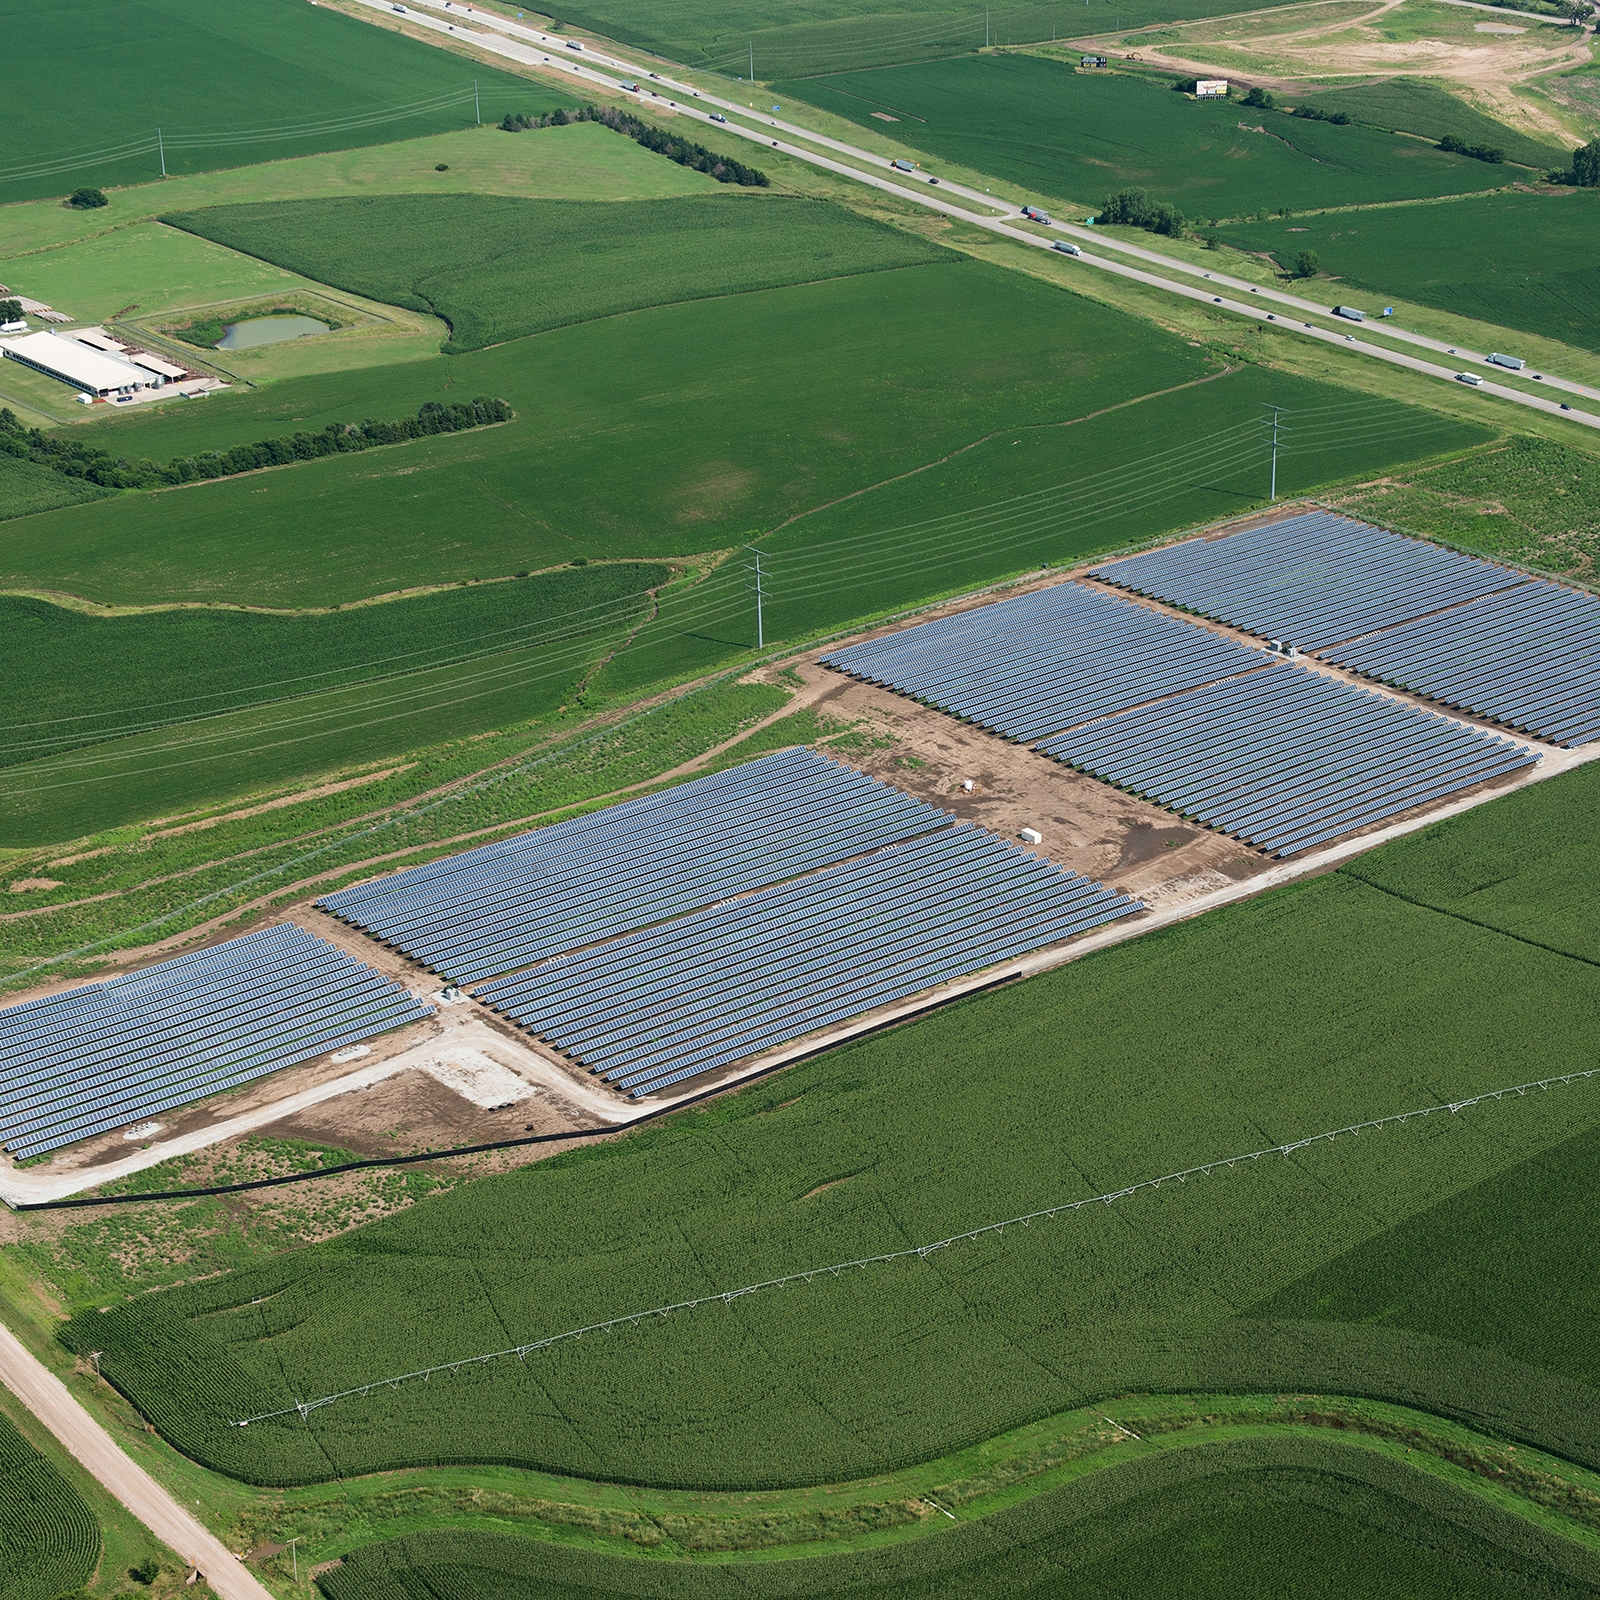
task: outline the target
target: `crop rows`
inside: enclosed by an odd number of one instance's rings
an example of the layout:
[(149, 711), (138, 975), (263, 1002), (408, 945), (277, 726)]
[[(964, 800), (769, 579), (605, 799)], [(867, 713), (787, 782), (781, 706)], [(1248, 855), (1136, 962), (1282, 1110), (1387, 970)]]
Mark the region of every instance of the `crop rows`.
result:
[[(941, 248), (828, 203), (782, 197), (707, 196), (603, 205), (476, 195), (393, 195), (221, 207), (167, 216), (163, 221), (315, 279), (380, 301), (440, 315), (452, 326), (448, 352), (470, 351), (564, 325), (651, 307), (954, 258)], [(649, 271), (638, 270), (642, 251), (648, 255)]]
[(8, 1420), (0, 1415), (0, 1600), (49, 1600), (81, 1586), (92, 1576), (100, 1555), (100, 1533), (94, 1518), (81, 1496), (22, 1437)]

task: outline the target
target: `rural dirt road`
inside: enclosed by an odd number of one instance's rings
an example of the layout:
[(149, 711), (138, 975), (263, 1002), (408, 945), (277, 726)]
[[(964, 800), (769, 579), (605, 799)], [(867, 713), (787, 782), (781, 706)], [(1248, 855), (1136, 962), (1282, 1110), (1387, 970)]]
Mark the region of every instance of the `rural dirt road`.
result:
[(33, 1356), (9, 1329), (0, 1324), (0, 1379), (50, 1430), (63, 1446), (128, 1510), (204, 1577), (221, 1600), (275, 1600), (271, 1593), (239, 1563), (232, 1553), (125, 1453), (75, 1399), (62, 1381)]

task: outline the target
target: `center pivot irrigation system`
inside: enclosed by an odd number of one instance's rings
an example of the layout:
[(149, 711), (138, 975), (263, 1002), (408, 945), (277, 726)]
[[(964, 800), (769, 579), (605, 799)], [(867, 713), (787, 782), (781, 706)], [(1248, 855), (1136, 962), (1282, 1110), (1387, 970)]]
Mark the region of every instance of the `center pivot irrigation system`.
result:
[(387, 1378), (232, 1422), (232, 1426), (243, 1427), (297, 1414), (305, 1421), (313, 1411), (345, 1399), (368, 1397), (374, 1390), (393, 1389), (407, 1383), (514, 1356), (525, 1361), (527, 1356), (565, 1341), (636, 1326), (648, 1319), (719, 1303), (730, 1306), (737, 1300), (758, 1292), (812, 1282), (814, 1278), (915, 1258), (925, 1260), (940, 1250), (989, 1235), (1002, 1235), (1007, 1228), (1029, 1225), (1098, 1204), (1109, 1204), (1173, 1182), (1180, 1183), (1274, 1155), (1287, 1157), (1314, 1145), (1427, 1117), (1441, 1111), (1455, 1114), (1475, 1106), (1600, 1076), (1599, 1067), (1486, 1091), (1474, 1096), (1397, 1113), (1240, 1154), (1136, 1182), (1118, 1190), (1055, 1205), (991, 1223), (927, 1243), (844, 1262), (822, 1265), (759, 1282), (620, 1316), (565, 1331), (502, 1350), (452, 1361)]

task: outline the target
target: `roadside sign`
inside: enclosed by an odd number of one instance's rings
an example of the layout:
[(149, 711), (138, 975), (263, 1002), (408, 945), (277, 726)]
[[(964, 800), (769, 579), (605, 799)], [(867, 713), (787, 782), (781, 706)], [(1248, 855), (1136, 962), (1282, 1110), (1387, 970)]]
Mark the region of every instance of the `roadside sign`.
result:
[(1229, 88), (1228, 80), (1197, 80), (1195, 91), (1197, 98), (1222, 98), (1227, 97)]

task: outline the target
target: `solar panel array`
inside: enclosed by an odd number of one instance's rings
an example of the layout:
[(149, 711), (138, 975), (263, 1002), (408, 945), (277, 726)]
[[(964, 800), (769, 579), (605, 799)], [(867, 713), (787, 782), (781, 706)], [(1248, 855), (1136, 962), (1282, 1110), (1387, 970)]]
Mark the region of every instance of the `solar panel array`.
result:
[(461, 985), (477, 982), (758, 889), (870, 850), (948, 826), (947, 814), (848, 767), (800, 747), (545, 829), (326, 897), (317, 903)]
[(1306, 669), (1280, 665), (1064, 734), (1038, 746), (1045, 754), (1282, 857), (1290, 855), (1536, 761), (1526, 747)]
[(1143, 908), (1139, 902), (1037, 857), (972, 825), (959, 825), (607, 944), (483, 988), (478, 998), (637, 1098), (1020, 954), (1044, 947)]
[(1305, 650), (1321, 648), (1526, 582), (1520, 575), (1491, 563), (1334, 514), (1315, 512), (1215, 539), (1193, 540), (1100, 565), (1092, 573), (1102, 580)]
[(21, 1160), (161, 1113), (431, 1014), (433, 1009), (378, 972), (297, 926), (285, 924), (100, 984), (94, 984), (0, 1011), (0, 1144)]
[(1600, 738), (1600, 597), (1536, 581), (1323, 653), (1327, 659), (1353, 670), (1555, 743), (1571, 747)]
[(1136, 603), (1075, 583), (1067, 583), (919, 625), (823, 656), (825, 665), (882, 685), (1015, 740), (1030, 740), (1173, 693), (1262, 665), (1262, 653)]

